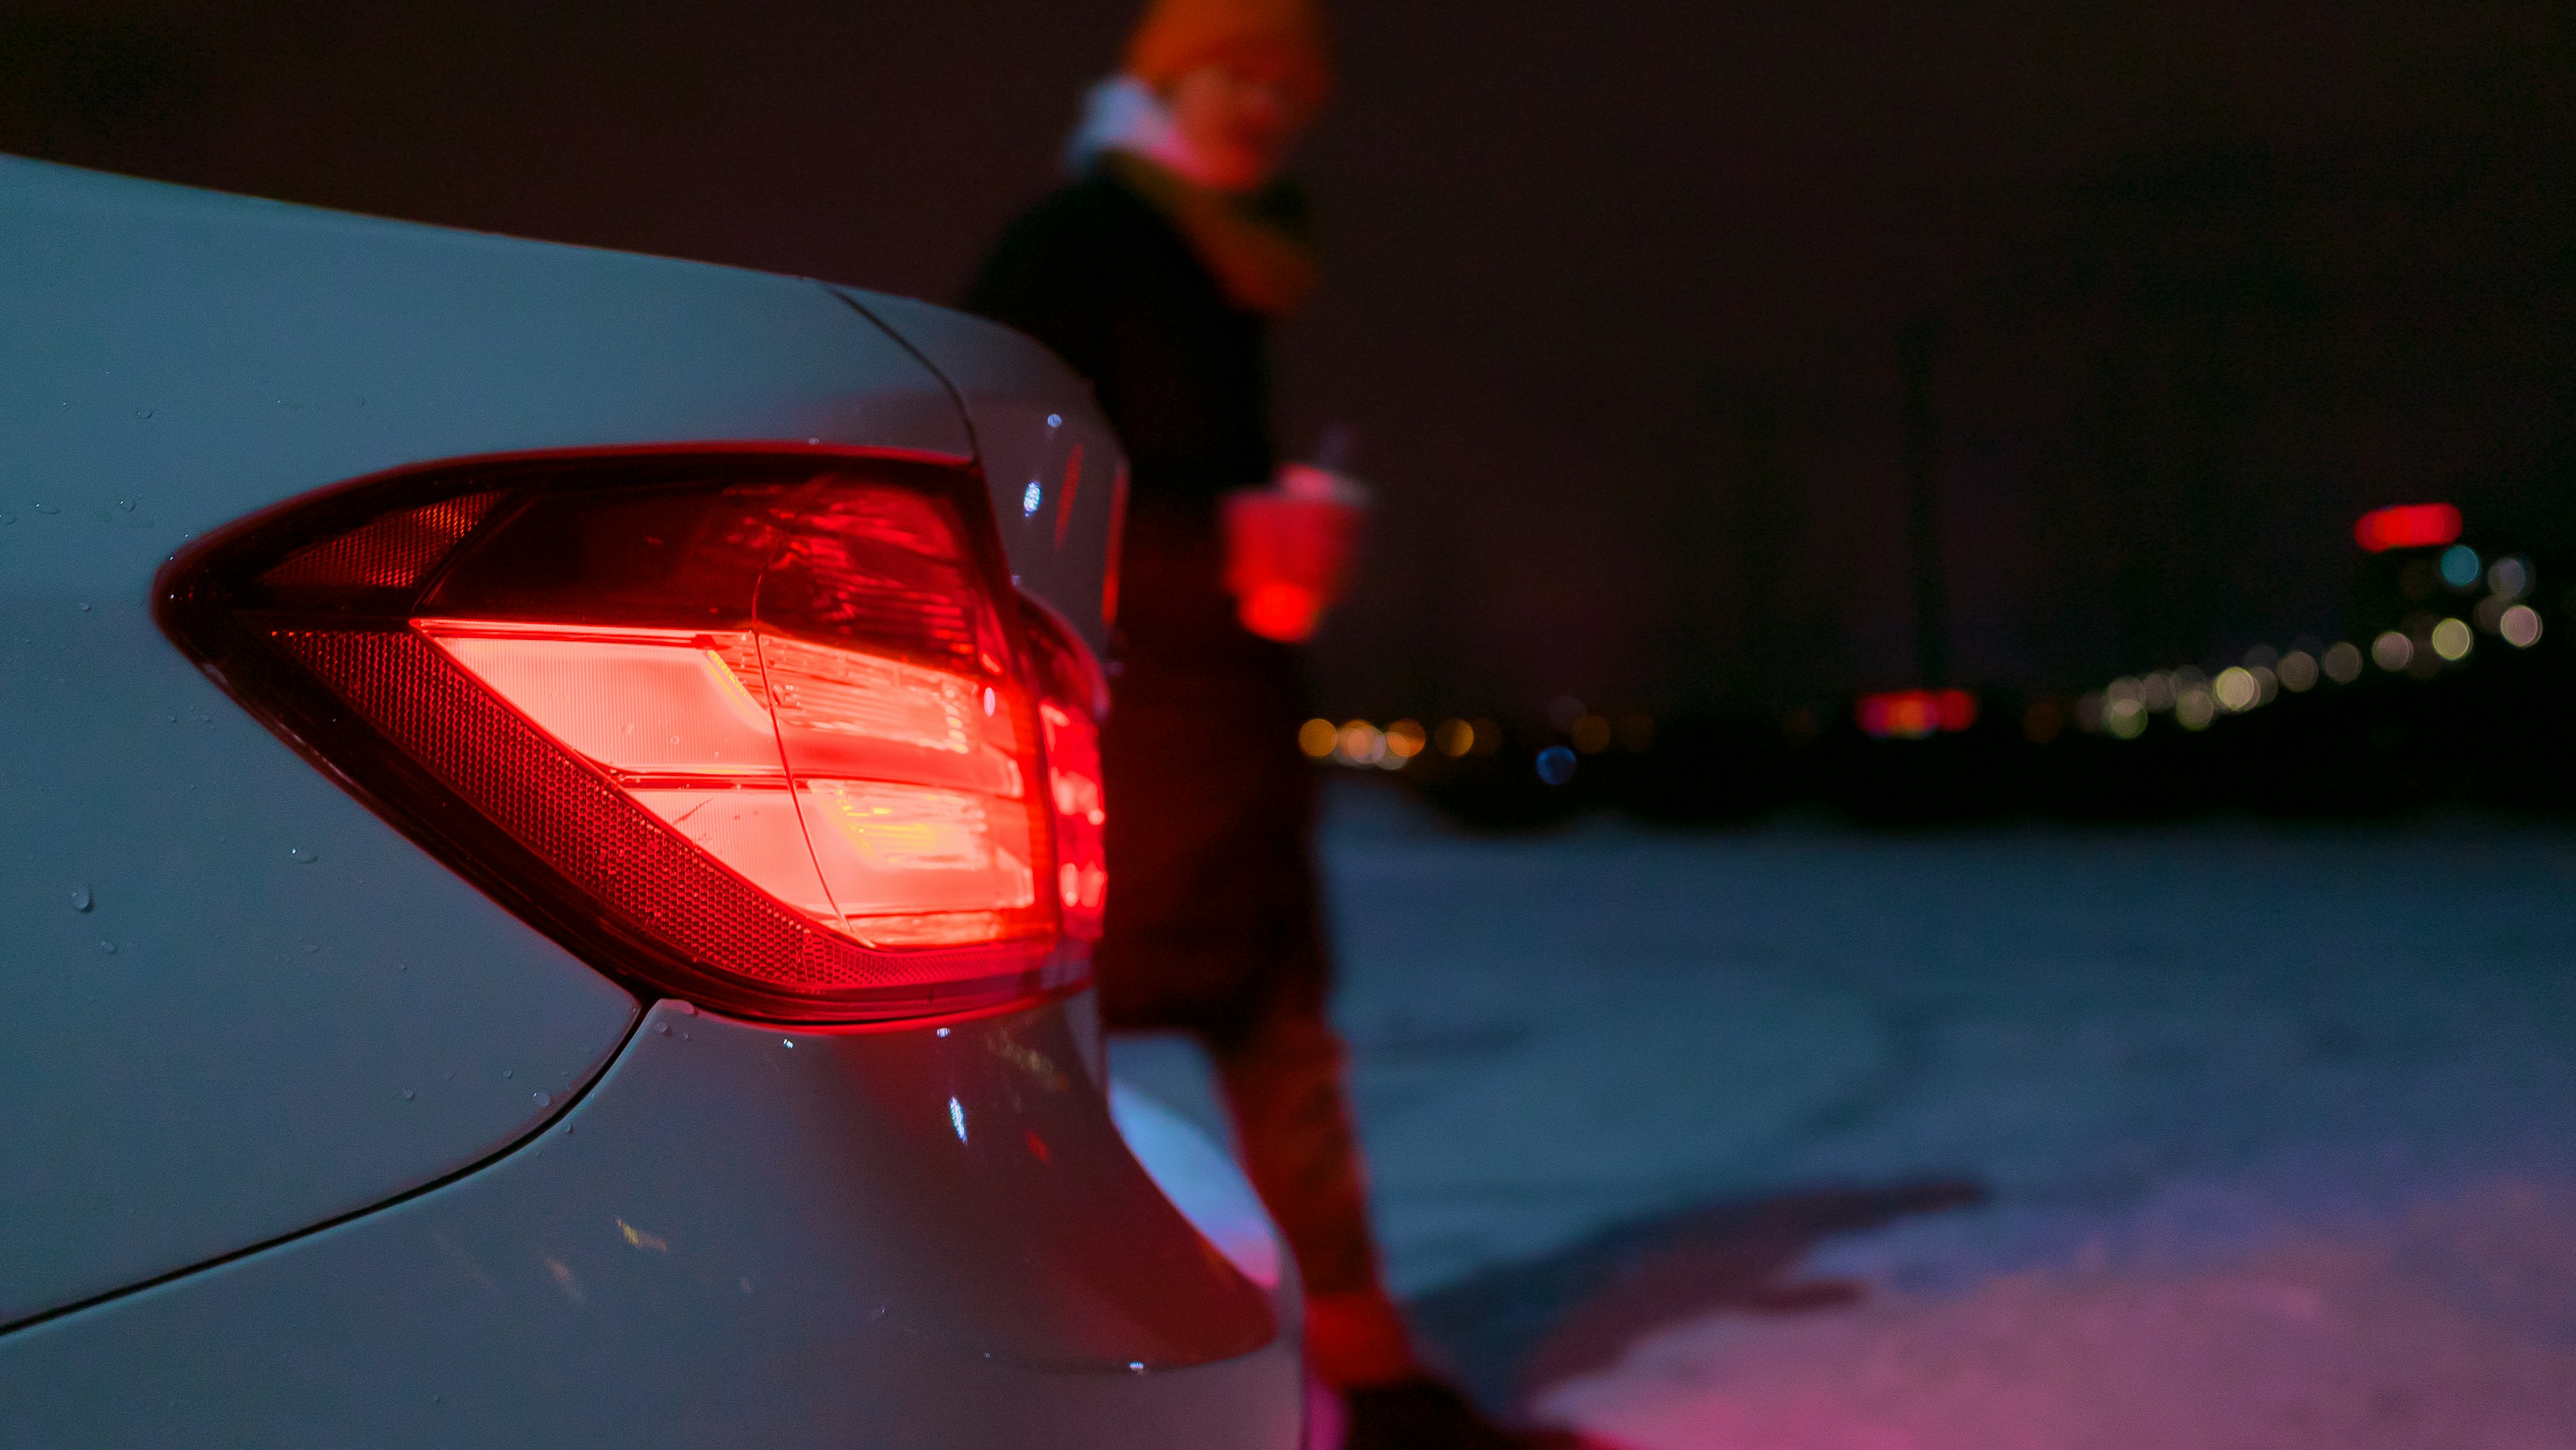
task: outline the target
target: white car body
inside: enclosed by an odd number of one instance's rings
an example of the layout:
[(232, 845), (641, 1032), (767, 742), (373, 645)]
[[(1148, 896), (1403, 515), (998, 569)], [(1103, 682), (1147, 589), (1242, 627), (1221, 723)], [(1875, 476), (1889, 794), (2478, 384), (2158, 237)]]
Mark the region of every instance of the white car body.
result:
[[(1265, 1219), (1225, 1159), (1149, 1108), (1119, 1114), (1171, 1195), (1158, 1193), (1113, 1124), (1095, 1016), (1083, 991), (967, 1016), (786, 1028), (631, 991), (450, 869), (238, 705), (155, 621), (154, 577), (190, 540), (343, 481), (470, 456), (723, 446), (896, 456), (981, 472), (1013, 579), (1101, 651), (1113, 489), (1057, 496), (1076, 446), (1103, 480), (1119, 451), (1078, 378), (1015, 333), (922, 304), (740, 270), (400, 224), (0, 157), (0, 1003), (0, 1444), (510, 1445), (1293, 1446), (1301, 1433), (1296, 1288)], [(1210, 1269), (1189, 1283), (1104, 1279), (1152, 1252), (1196, 1254)], [(993, 1166), (1022, 1132), (1051, 1144), (1047, 1171)], [(1267, 1331), (1247, 1342), (1227, 1284), (1252, 1284)]]

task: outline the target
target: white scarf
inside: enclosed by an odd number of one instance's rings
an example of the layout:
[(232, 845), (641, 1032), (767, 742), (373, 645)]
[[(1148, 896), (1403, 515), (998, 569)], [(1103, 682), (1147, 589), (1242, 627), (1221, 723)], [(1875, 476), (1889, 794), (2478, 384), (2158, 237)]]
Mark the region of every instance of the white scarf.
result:
[(1063, 149), (1062, 160), (1067, 174), (1076, 178), (1088, 174), (1105, 151), (1124, 151), (1153, 161), (1186, 178), (1196, 175), (1195, 157), (1174, 123), (1168, 107), (1152, 89), (1136, 78), (1121, 72), (1096, 83), (1085, 93), (1082, 114)]

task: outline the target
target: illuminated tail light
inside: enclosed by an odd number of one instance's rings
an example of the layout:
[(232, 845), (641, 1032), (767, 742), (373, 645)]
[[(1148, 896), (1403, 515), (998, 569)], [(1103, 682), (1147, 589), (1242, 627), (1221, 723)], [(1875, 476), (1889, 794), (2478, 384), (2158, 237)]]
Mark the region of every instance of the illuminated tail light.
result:
[(1069, 629), (1041, 608), (1033, 608), (1031, 634), (1041, 686), (1038, 711), (1047, 765), (1047, 788), (1056, 846), (1056, 890), (1066, 935), (1087, 943), (1101, 936), (1108, 880), (1103, 849), (1106, 814), (1098, 730), (1109, 704), (1105, 681), (1091, 657)]
[(243, 705), (444, 860), (603, 969), (734, 1012), (787, 1020), (859, 1020), (1012, 1001), (1081, 980), (1104, 898), (1097, 728), (1105, 701), (1096, 667), (1071, 632), (1008, 590), (978, 480), (958, 470), (901, 461), (792, 454), (510, 461), (361, 482), (250, 520), (193, 548), (164, 571), (163, 625)]

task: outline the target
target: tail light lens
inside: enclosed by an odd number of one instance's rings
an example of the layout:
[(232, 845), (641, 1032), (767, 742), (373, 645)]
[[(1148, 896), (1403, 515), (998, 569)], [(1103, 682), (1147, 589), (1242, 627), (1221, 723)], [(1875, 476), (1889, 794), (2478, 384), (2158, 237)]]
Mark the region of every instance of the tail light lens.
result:
[(1066, 935), (1086, 943), (1096, 942), (1101, 934), (1108, 880), (1103, 847), (1106, 814), (1098, 730), (1109, 706), (1105, 679), (1087, 649), (1060, 620), (1039, 606), (1032, 608), (1032, 639), (1040, 681), (1039, 719), (1047, 767), (1047, 788), (1056, 846), (1056, 889)]
[(246, 521), (173, 560), (160, 591), (164, 628), (251, 711), (440, 857), (604, 970), (735, 1013), (792, 1021), (860, 1020), (1009, 1002), (1081, 981), (1105, 892), (1096, 726), (1105, 703), (1096, 667), (1072, 633), (1009, 590), (978, 479), (962, 471), (906, 461), (784, 453), (508, 461), (366, 481)]

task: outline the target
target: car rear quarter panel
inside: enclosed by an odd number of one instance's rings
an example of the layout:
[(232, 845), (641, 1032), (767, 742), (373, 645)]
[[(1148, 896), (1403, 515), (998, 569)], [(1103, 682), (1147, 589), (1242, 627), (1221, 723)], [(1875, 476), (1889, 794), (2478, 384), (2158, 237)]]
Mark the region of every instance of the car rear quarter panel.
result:
[(433, 862), (251, 720), (162, 639), (148, 615), (153, 571), (189, 537), (319, 486), (398, 466), (494, 452), (729, 440), (824, 443), (968, 458), (975, 444), (953, 392), (914, 353), (829, 289), (794, 279), (360, 218), (0, 158), (0, 1004), (0, 1327), (352, 1214), (479, 1162), (538, 1128), (610, 1058), (638, 1011), (631, 998)]
[(483, 1171), (286, 1245), (19, 1331), (0, 1354), (0, 1443), (407, 1447), (745, 1445), (1290, 1450), (1301, 1434), (1294, 1282), (1265, 1296), (1185, 1224), (1113, 1138), (1096, 1063), (1063, 1003), (960, 1023), (812, 1034), (720, 1020), (665, 1002), (573, 1111)]

